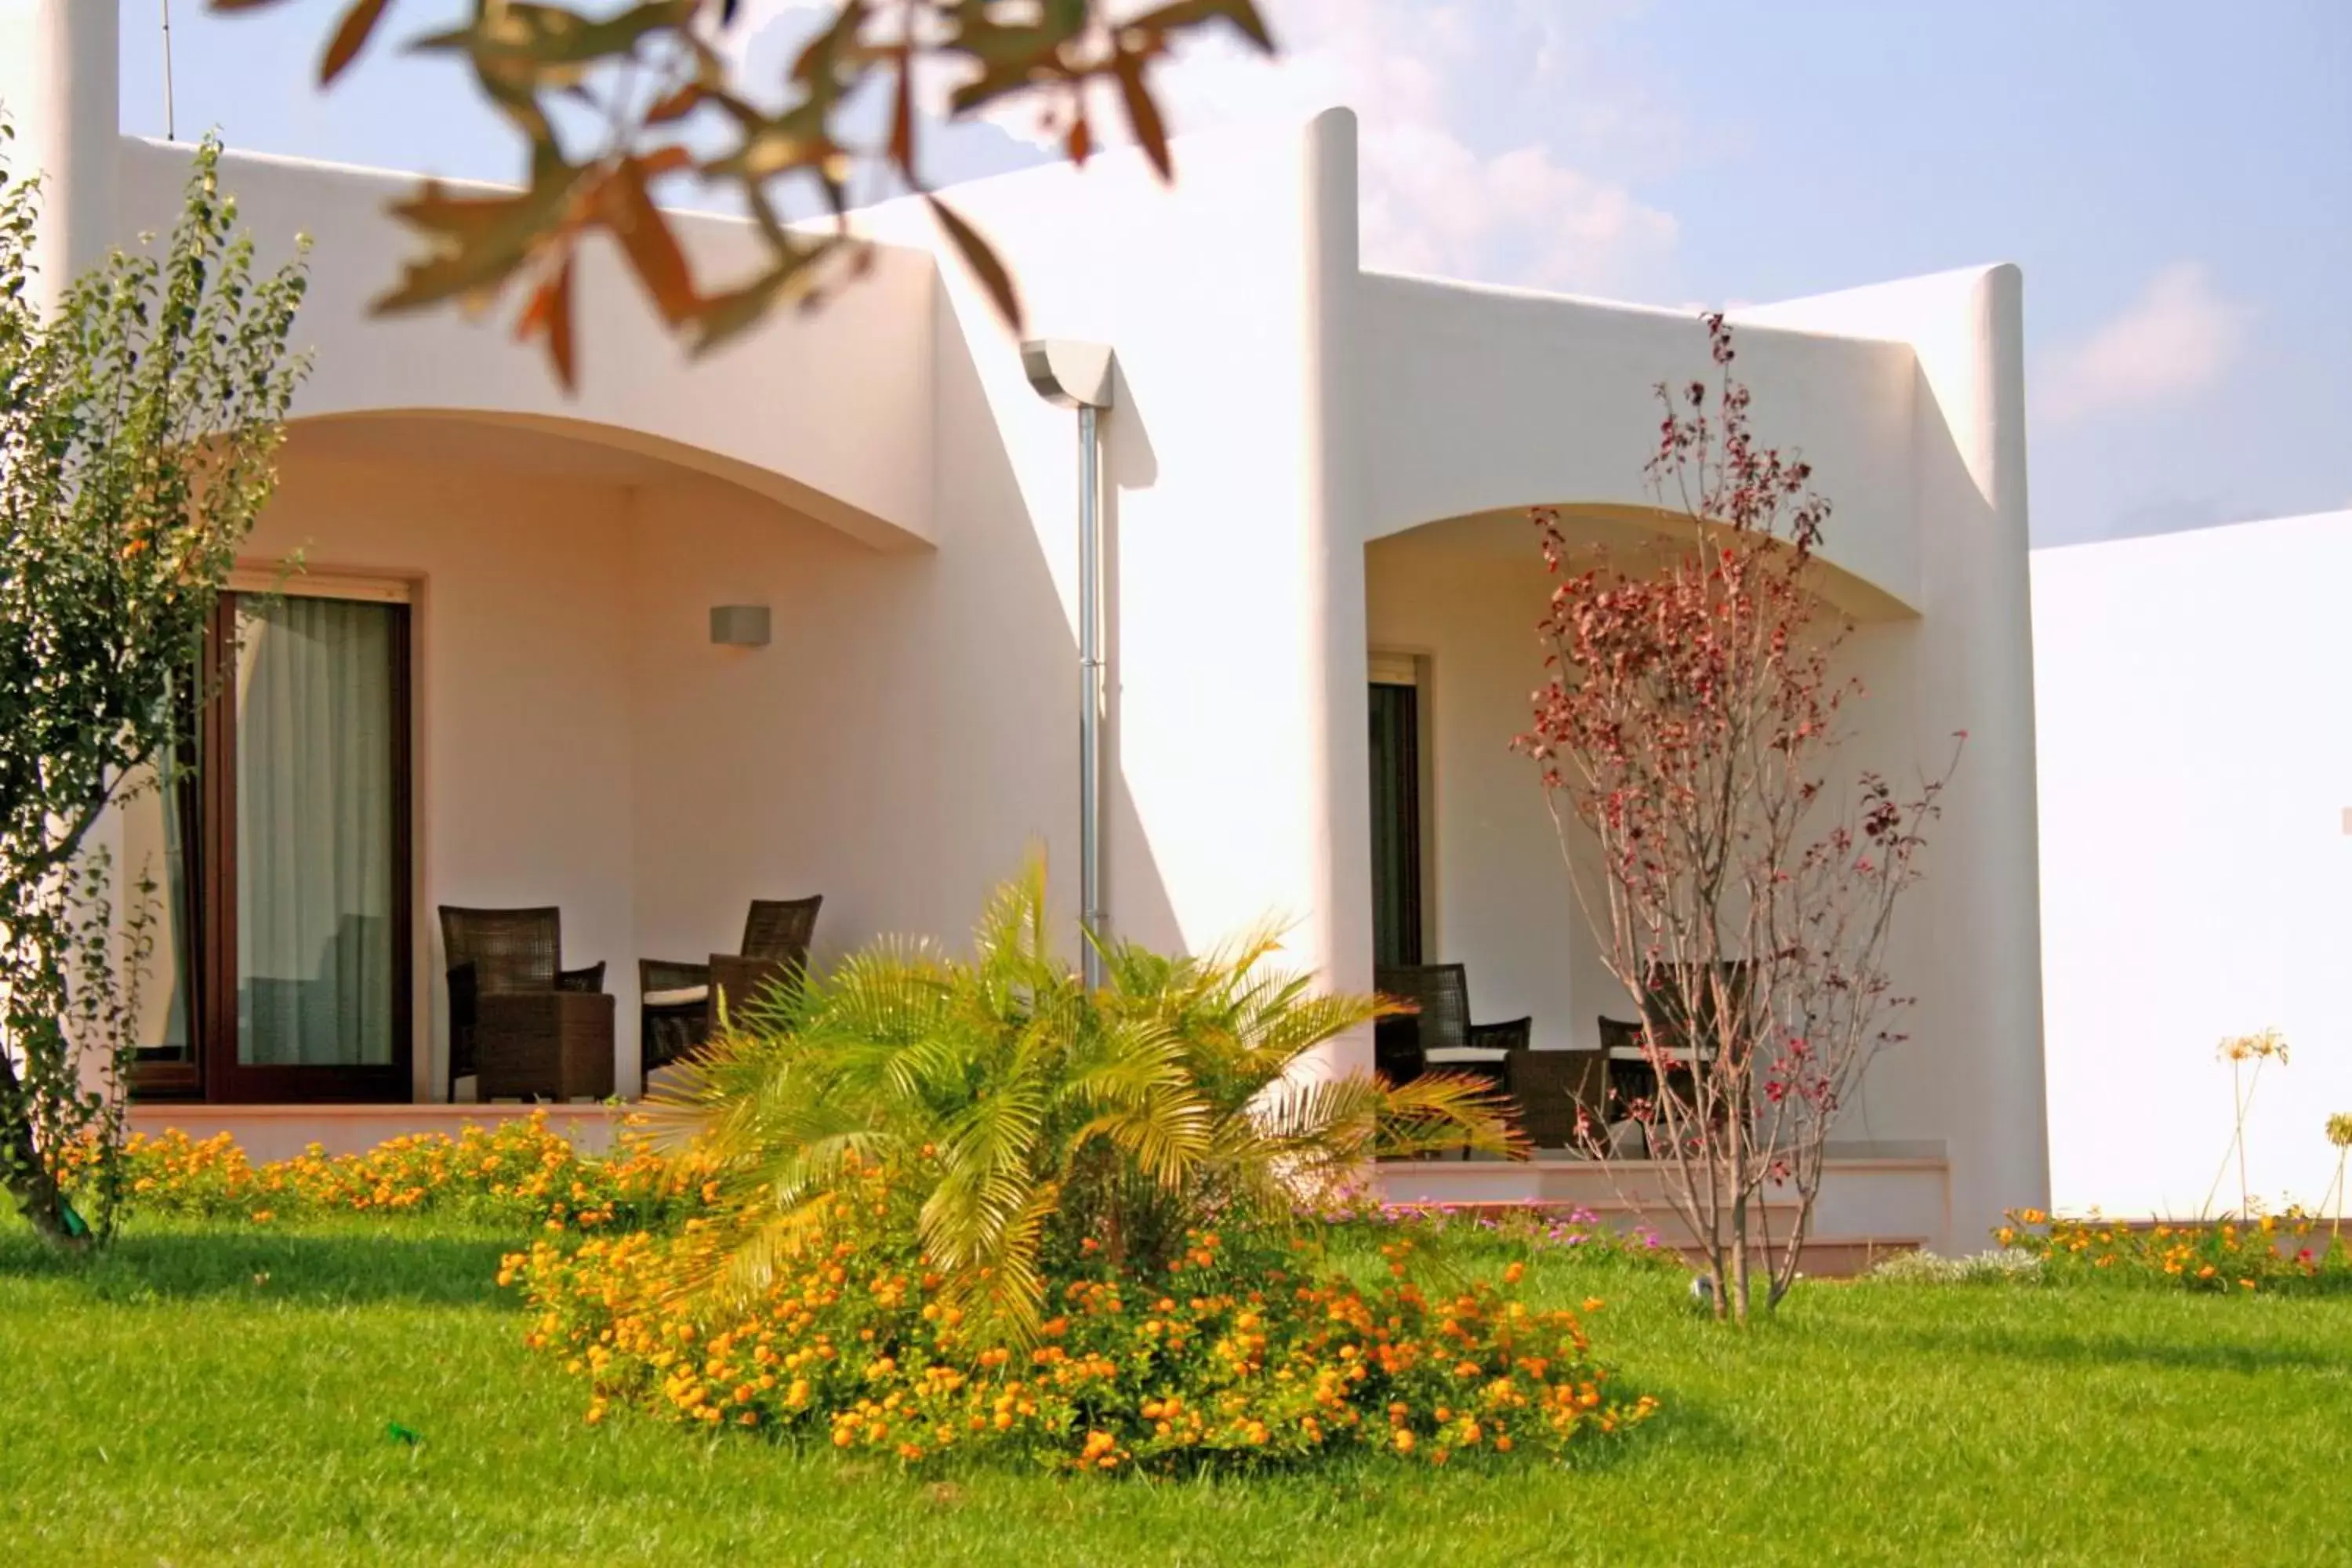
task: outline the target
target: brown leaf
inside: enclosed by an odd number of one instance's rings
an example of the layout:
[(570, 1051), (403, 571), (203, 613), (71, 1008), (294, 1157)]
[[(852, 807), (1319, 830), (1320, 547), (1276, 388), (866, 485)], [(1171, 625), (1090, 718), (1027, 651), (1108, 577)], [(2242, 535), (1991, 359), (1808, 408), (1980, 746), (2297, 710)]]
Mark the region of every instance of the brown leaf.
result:
[(1172, 178), (1172, 167), (1164, 121), (1143, 78), (1144, 57), (1122, 49), (1115, 56), (1112, 68), (1119, 84), (1128, 117), (1142, 147), (1162, 182)]
[(576, 389), (572, 304), (573, 258), (567, 256), (555, 272), (536, 289), (516, 326), (517, 341), (527, 342), (535, 335), (544, 336), (550, 359), (560, 384), (568, 395)]
[(383, 16), (389, 0), (355, 0), (344, 13), (325, 50), (319, 68), (319, 85), (323, 88), (331, 84), (352, 62)]
[(617, 241), (667, 323), (675, 328), (695, 316), (701, 302), (686, 257), (666, 218), (647, 192), (646, 164), (634, 158), (623, 161), (599, 188), (597, 208), (604, 225)]
[(903, 45), (895, 51), (897, 76), (888, 153), (895, 165), (912, 182), (914, 156), (914, 113), (911, 48)]
[(370, 306), (374, 314), (394, 313), (473, 295), (501, 286), (549, 237), (566, 226), (565, 212), (583, 171), (562, 165), (549, 170), (531, 188), (520, 193), (488, 195), (455, 195), (432, 180), (413, 196), (390, 206), (391, 215), (434, 240), (425, 256), (409, 261), (397, 286)]
[(1004, 97), (1034, 89), (1038, 84), (1030, 60), (1015, 60), (988, 66), (982, 73), (961, 85), (950, 96), (950, 112), (960, 115)]
[(1089, 121), (1081, 104), (1065, 138), (1065, 150), (1069, 162), (1081, 167), (1088, 161), (1092, 149), (1092, 138)]
[(834, 67), (844, 54), (854, 51), (858, 34), (866, 19), (866, 6), (863, 0), (844, 0), (832, 24), (808, 42), (795, 60), (789, 73), (790, 79), (805, 86), (814, 85), (821, 77), (830, 77)]
[(1230, 23), (1263, 52), (1275, 53), (1275, 41), (1252, 0), (1175, 0), (1171, 3), (1129, 19), (1126, 26), (1156, 32), (1179, 31), (1199, 27), (1219, 18)]
[(1013, 279), (992, 248), (975, 228), (937, 197), (927, 194), (924, 200), (988, 292), (1007, 327), (1017, 334), (1024, 326), (1023, 311)]
[(707, 297), (695, 316), (692, 352), (698, 355), (707, 353), (755, 325), (779, 305), (810, 297), (819, 286), (817, 263), (845, 242), (827, 238), (805, 249), (788, 249), (781, 253), (777, 265), (745, 287)]
[(685, 117), (704, 101), (704, 89), (698, 80), (689, 80), (672, 92), (656, 100), (646, 111), (644, 121), (649, 125), (671, 123)]

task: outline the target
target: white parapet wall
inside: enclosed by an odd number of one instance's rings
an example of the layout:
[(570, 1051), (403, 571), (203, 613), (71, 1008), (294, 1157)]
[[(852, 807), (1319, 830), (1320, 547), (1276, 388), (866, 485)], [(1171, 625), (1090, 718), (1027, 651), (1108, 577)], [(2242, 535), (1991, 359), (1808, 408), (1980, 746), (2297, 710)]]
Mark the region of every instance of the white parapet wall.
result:
[(2239, 1203), (2231, 1068), (2215, 1057), (2222, 1037), (2275, 1026), (2289, 1042), (2288, 1064), (2264, 1067), (2248, 1124), (2246, 1177), (2254, 1196), (2272, 1206), (2321, 1205), (2338, 1167), (2322, 1131), (2328, 1113), (2352, 1110), (2352, 735), (2342, 684), (2352, 653), (2342, 585), (2352, 577), (2352, 510), (2042, 551), (2032, 560), (2038, 717), (2044, 994), (2053, 1198), (2062, 1209), (2179, 1217)]

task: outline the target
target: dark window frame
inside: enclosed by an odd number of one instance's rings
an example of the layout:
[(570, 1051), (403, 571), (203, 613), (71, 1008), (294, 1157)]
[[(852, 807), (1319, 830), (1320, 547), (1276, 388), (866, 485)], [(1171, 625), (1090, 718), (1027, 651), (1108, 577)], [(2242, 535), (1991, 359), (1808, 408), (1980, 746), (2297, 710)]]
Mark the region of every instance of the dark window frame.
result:
[(206, 634), (194, 688), (203, 698), (191, 735), (198, 765), (184, 774), (179, 801), (187, 853), (185, 882), (191, 908), (173, 913), (186, 923), (190, 991), (188, 1018), (192, 1060), (142, 1060), (132, 1071), (132, 1096), (141, 1100), (184, 1100), (215, 1103), (408, 1103), (414, 1099), (415, 976), (411, 606), (382, 600), (389, 620), (392, 801), (392, 1062), (339, 1066), (249, 1065), (237, 1061), (236, 746), (233, 654), (240, 592), (224, 590)]
[[(1397, 869), (1404, 879), (1399, 900), (1399, 926), (1392, 949), (1383, 947), (1378, 928), (1382, 858), (1379, 853), (1380, 822), (1374, 821), (1373, 864), (1375, 918), (1375, 963), (1385, 965), (1414, 965), (1423, 963), (1426, 941), (1426, 860), (1423, 849), (1423, 757), (1420, 684), (1370, 681), (1366, 693), (1372, 724), (1381, 722), (1381, 704), (1387, 703), (1398, 741), (1388, 784), (1396, 805)], [(1402, 700), (1377, 695), (1383, 692), (1404, 692)], [(1381, 760), (1375, 753), (1372, 765), (1379, 767)], [(1372, 792), (1376, 810), (1380, 791)]]

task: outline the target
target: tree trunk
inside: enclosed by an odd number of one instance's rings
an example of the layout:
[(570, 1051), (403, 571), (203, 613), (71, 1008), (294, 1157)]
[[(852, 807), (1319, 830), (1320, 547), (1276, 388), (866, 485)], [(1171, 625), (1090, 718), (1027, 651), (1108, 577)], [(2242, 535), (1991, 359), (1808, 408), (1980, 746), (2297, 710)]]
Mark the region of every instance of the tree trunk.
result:
[(1749, 1252), (1747, 1198), (1743, 1195), (1735, 1199), (1733, 1209), (1732, 1272), (1733, 1319), (1745, 1325), (1748, 1318), (1749, 1301)]
[(5, 1131), (8, 1194), (35, 1231), (48, 1242), (60, 1246), (79, 1245), (84, 1239), (70, 1229), (66, 1219), (62, 1193), (34, 1144), (30, 1122), (12, 1118)]
[(1744, 1325), (1748, 1321), (1749, 1303), (1748, 1195), (1745, 1182), (1745, 1160), (1744, 1119), (1736, 1104), (1729, 1114), (1725, 1138), (1729, 1149), (1726, 1164), (1735, 1189), (1732, 1203), (1735, 1320)]

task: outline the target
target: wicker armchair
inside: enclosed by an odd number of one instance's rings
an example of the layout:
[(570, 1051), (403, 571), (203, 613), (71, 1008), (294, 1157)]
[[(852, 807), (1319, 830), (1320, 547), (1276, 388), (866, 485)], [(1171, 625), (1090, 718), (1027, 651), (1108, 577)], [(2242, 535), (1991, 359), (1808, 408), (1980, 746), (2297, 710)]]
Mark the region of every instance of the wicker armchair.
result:
[(451, 1053), (448, 1079), (452, 1095), (457, 1077), (475, 1076), (478, 1098), (609, 1096), (614, 1091), (614, 1001), (603, 991), (604, 963), (567, 970), (561, 968), (560, 911), (556, 909), (487, 910), (442, 906), (439, 912), (447, 960)]
[(737, 1005), (783, 974), (804, 967), (823, 895), (800, 900), (751, 901), (740, 953), (712, 956), (705, 963), (640, 959), (642, 1059), (646, 1071), (684, 1058), (707, 1039), (719, 1005)]
[[(1480, 1059), (1446, 1057), (1462, 1050), (1517, 1052), (1528, 1049), (1532, 1023), (1531, 1016), (1488, 1024), (1471, 1023), (1465, 965), (1381, 966), (1376, 970), (1376, 989), (1383, 995), (1415, 1005), (1415, 1012), (1381, 1020), (1375, 1028), (1376, 1066), (1392, 1081), (1406, 1082), (1433, 1066), (1484, 1070), (1501, 1080), (1505, 1058)], [(1432, 1053), (1444, 1053), (1433, 1065)]]
[(1607, 1116), (1610, 1060), (1605, 1050), (1527, 1050), (1513, 1053), (1505, 1066), (1505, 1089), (1517, 1110), (1521, 1129), (1530, 1145), (1538, 1149), (1568, 1149), (1580, 1147), (1581, 1124), (1587, 1119), (1597, 1128)]
[(1483, 1025), (1471, 1022), (1465, 965), (1450, 964), (1377, 967), (1375, 984), (1381, 995), (1415, 1005), (1413, 1013), (1381, 1020), (1375, 1026), (1375, 1068), (1391, 1082), (1403, 1083), (1433, 1069), (1488, 1078), (1500, 1089), (1508, 1090), (1513, 1063), (1528, 1053), (1532, 1017)]
[[(1684, 1013), (1682, 989), (1662, 966), (1654, 971), (1641, 1008), (1666, 1060), (1667, 1071), (1663, 1084), (1643, 1043), (1642, 1023), (1602, 1016), (1598, 1019), (1604, 1055), (1609, 1058), (1608, 1079), (1612, 1113), (1635, 1109), (1664, 1093), (1680, 1095), (1688, 1106), (1694, 1070), (1688, 1057), (1711, 1057), (1718, 1028), (1713, 1015), (1713, 991), (1701, 992), (1699, 1025), (1695, 1030)], [(1722, 961), (1723, 994), (1735, 1010), (1746, 1007), (1751, 966), (1744, 961)]]

